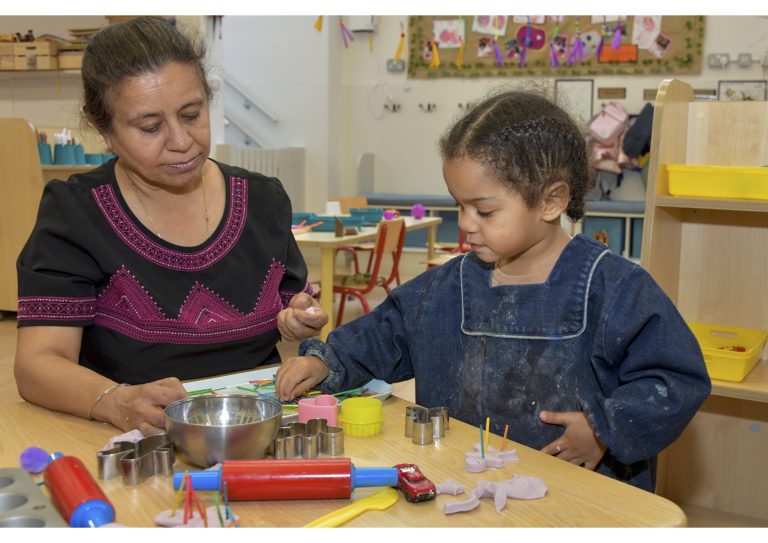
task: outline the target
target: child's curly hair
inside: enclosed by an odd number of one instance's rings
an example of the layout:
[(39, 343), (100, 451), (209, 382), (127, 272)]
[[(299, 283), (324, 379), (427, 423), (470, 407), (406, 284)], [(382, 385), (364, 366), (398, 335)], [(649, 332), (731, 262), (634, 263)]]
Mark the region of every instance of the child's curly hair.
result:
[(575, 222), (584, 215), (584, 198), (594, 188), (595, 178), (589, 164), (586, 140), (568, 114), (549, 100), (533, 92), (519, 91), (506, 91), (490, 97), (475, 106), (449, 129), (440, 140), (440, 149), (443, 160), (467, 158), (483, 163), (490, 173), (519, 193), (531, 209), (538, 203), (546, 187), (558, 181), (565, 181), (570, 189), (570, 198), (566, 213)]

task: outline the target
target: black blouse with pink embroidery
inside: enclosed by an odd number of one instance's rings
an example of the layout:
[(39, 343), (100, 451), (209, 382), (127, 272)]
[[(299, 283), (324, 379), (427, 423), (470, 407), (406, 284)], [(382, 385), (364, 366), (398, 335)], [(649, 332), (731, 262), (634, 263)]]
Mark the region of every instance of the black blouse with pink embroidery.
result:
[(67, 181), (51, 181), (46, 185), (34, 229), (17, 262), (19, 283), (18, 326), (74, 326), (84, 328), (79, 363), (116, 381), (135, 384), (172, 376), (189, 379), (248, 369), (279, 361), (277, 315), (298, 291), (313, 292), (308, 283), (306, 266), (291, 231), (291, 204), (279, 180), (217, 162), (226, 179), (227, 201), (222, 221), (208, 240), (197, 247), (180, 247), (164, 241), (145, 228), (127, 206), (114, 178), (115, 159), (87, 173), (74, 175)]

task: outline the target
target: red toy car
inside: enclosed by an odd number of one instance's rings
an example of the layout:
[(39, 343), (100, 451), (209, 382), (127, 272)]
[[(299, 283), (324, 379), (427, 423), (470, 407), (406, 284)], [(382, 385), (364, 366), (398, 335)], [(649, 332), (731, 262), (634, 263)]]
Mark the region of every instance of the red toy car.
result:
[(400, 464), (393, 466), (399, 470), (398, 481), (398, 489), (402, 491), (407, 501), (412, 502), (420, 502), (434, 499), (436, 495), (436, 489), (434, 484), (426, 478), (415, 464)]

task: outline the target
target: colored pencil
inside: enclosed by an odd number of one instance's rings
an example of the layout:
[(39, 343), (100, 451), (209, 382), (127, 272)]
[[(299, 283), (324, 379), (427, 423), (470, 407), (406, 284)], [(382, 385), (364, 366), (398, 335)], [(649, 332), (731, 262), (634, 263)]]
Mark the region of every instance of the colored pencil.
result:
[(484, 446), (485, 450), (488, 450), (489, 438), (490, 433), (489, 430), (490, 421), (490, 417), (487, 417), (486, 422), (485, 435), (485, 439)]
[(213, 495), (213, 499), (216, 509), (217, 514), (220, 524), (221, 527), (224, 527), (225, 525), (220, 509), (220, 502), (219, 493), (214, 491)]
[(188, 474), (188, 470), (185, 470), (182, 480), (182, 482), (177, 492), (175, 503), (170, 516), (174, 517), (176, 511), (181, 501), (183, 490), (186, 483), (186, 478)]
[(228, 496), (227, 481), (224, 481), (223, 484), (224, 491), (225, 513), (227, 520), (228, 518), (229, 520), (231, 511), (229, 505)]
[(510, 425), (506, 424), (500, 450), (503, 451), (508, 431), (509, 426)]
[(482, 425), (483, 424), (479, 425), (480, 435), (480, 440), (481, 452), (482, 458), (485, 458), (484, 438), (483, 433), (483, 429)]

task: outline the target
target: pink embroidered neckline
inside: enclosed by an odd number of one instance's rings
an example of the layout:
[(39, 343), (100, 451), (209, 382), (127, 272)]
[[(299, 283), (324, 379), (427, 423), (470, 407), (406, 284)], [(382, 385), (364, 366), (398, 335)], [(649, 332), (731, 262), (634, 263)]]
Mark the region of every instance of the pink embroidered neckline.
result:
[(237, 242), (245, 227), (248, 203), (248, 188), (246, 179), (230, 176), (229, 209), (224, 226), (212, 242), (199, 251), (188, 253), (166, 247), (158, 243), (145, 234), (127, 214), (120, 204), (112, 186), (109, 183), (92, 188), (92, 193), (99, 208), (118, 237), (136, 252), (157, 265), (170, 269), (181, 271), (198, 271), (208, 268), (224, 257)]
[(181, 344), (200, 343), (217, 343), (248, 338), (273, 330), (277, 327), (277, 315), (283, 309), (282, 292), (278, 289), (286, 268), (278, 262), (273, 261), (266, 275), (254, 309), (248, 313), (243, 313), (208, 288), (196, 282), (190, 290), (176, 318), (168, 318), (135, 276), (122, 266), (112, 277), (107, 287), (96, 300), (95, 325), (112, 329), (139, 341)]

